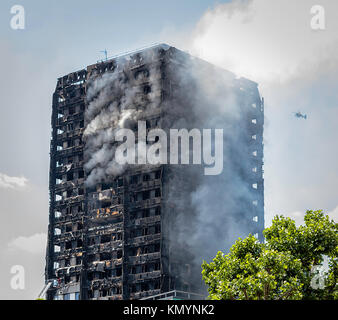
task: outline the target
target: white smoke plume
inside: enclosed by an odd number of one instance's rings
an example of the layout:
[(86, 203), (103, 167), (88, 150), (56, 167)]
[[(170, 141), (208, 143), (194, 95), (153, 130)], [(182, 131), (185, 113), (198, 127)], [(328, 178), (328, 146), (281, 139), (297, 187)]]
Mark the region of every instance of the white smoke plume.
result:
[[(198, 23), (194, 31), (188, 48), (191, 53), (204, 59), (234, 72), (238, 75), (249, 78), (262, 84), (269, 82), (283, 82), (300, 75), (310, 77), (316, 76), (318, 72), (326, 72), (333, 67), (337, 68), (338, 62), (337, 54), (338, 50), (338, 21), (335, 16), (338, 9), (338, 1), (324, 0), (313, 1), (309, 0), (286, 1), (282, 0), (235, 0), (230, 3), (220, 4), (206, 11)], [(311, 8), (315, 5), (319, 5), (324, 9), (325, 17), (325, 30), (314, 30), (310, 25), (315, 14), (311, 13)]]
[[(252, 201), (258, 199), (249, 182), (248, 175), (251, 171), (249, 163), (250, 156), (248, 146), (249, 133), (247, 127), (249, 121), (248, 112), (254, 103), (260, 106), (260, 97), (254, 84), (244, 79), (238, 79), (234, 74), (197, 60), (192, 60), (190, 68), (178, 71), (177, 77), (181, 80), (180, 87), (186, 88), (193, 84), (196, 90), (183, 90), (187, 101), (187, 106), (192, 108), (193, 119), (186, 119), (191, 121), (190, 127), (194, 125), (205, 128), (222, 128), (224, 133), (224, 161), (222, 174), (218, 176), (203, 176), (198, 168), (185, 169), (188, 175), (194, 176), (194, 180), (182, 182), (189, 185), (186, 195), (180, 183), (173, 186), (172, 194), (180, 193), (176, 201), (182, 209), (182, 213), (178, 217), (177, 227), (175, 237), (178, 241), (186, 244), (192, 248), (195, 263), (199, 267), (203, 259), (209, 260), (220, 250), (227, 250), (233, 241), (240, 236), (246, 236), (250, 233), (255, 234), (255, 224), (251, 221), (255, 214)], [(180, 190), (173, 190), (180, 184)]]
[[(253, 0), (243, 1), (235, 0), (230, 3), (217, 4), (205, 12), (192, 32), (184, 43), (174, 37), (172, 42), (187, 50), (192, 54), (259, 83), (260, 90), (266, 101), (265, 116), (266, 114), (264, 139), (265, 149), (264, 161), (266, 202), (266, 225), (270, 224), (273, 216), (277, 214), (289, 215), (298, 221), (302, 219), (307, 209), (322, 209), (326, 212), (333, 212), (337, 205), (335, 190), (338, 188), (337, 171), (337, 153), (334, 147), (338, 138), (336, 127), (336, 120), (338, 116), (337, 102), (338, 42), (338, 21), (337, 17), (338, 1), (324, 0), (313, 1), (309, 0), (288, 1), (284, 0)], [(315, 6), (321, 6), (324, 10), (325, 30), (314, 30), (311, 25), (315, 16), (311, 9)], [(295, 119), (293, 114), (298, 111), (308, 114), (308, 119), (302, 122)]]
[[(123, 128), (135, 128), (137, 121), (141, 119), (155, 108), (157, 107), (160, 101), (160, 85), (158, 79), (158, 66), (150, 53), (145, 53), (137, 57), (143, 62), (150, 62), (150, 66), (135, 75), (127, 69), (131, 57), (124, 57), (116, 60), (116, 64), (112, 71), (99, 75), (94, 72), (89, 81), (87, 93), (87, 100), (89, 103), (85, 113), (85, 117), (86, 125), (84, 133), (84, 137), (86, 141), (85, 154), (86, 163), (84, 168), (90, 173), (87, 178), (86, 182), (89, 187), (99, 182), (109, 181), (112, 178), (123, 173), (127, 166), (117, 163), (115, 159), (115, 153), (114, 138), (117, 130)], [(145, 94), (142, 90), (142, 83), (151, 91)]]

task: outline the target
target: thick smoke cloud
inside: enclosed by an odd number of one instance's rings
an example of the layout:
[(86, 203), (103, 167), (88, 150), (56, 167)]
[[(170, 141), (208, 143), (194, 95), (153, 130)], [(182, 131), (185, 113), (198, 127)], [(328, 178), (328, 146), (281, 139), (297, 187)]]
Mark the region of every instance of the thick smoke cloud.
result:
[[(234, 72), (239, 75), (256, 81), (265, 87), (268, 82), (285, 82), (298, 76), (306, 77), (310, 80), (317, 76), (319, 72), (325, 72), (334, 66), (338, 66), (337, 52), (338, 48), (338, 37), (337, 33), (338, 23), (336, 16), (338, 5), (337, 1), (323, 0), (314, 1), (308, 0), (300, 0), (292, 2), (281, 0), (235, 0), (230, 3), (220, 4), (205, 12), (196, 27), (191, 38), (189, 50), (195, 55)], [(325, 11), (325, 30), (312, 30), (311, 21), (314, 15), (310, 9), (315, 5), (321, 5)], [(322, 62), (326, 62), (324, 66)]]
[[(193, 111), (189, 115), (173, 122), (174, 127), (184, 124), (191, 128), (223, 128), (223, 135), (224, 161), (222, 174), (218, 176), (204, 176), (200, 167), (194, 166), (171, 168), (175, 174), (170, 185), (169, 196), (169, 202), (174, 203), (177, 214), (175, 222), (171, 228), (172, 241), (174, 245), (173, 254), (181, 261), (186, 261), (188, 256), (193, 263), (191, 276), (196, 286), (201, 285), (201, 264), (204, 259), (210, 261), (219, 250), (227, 251), (233, 242), (239, 237), (244, 237), (255, 232), (254, 225), (252, 219), (254, 215), (252, 201), (258, 199), (248, 180), (248, 174), (251, 170), (248, 164), (249, 157), (248, 144), (249, 133), (246, 126), (250, 120), (247, 112), (253, 103), (260, 105), (260, 98), (255, 89), (255, 85), (243, 79), (239, 79), (233, 74), (224, 70), (214, 68), (213, 66), (198, 59), (189, 59), (188, 67), (181, 69), (175, 69), (175, 79), (178, 83), (178, 89), (172, 94), (179, 102), (177, 106)], [(184, 91), (184, 97), (181, 96)]]
[[(142, 72), (136, 75), (128, 72), (128, 64), (131, 58), (125, 57), (116, 60), (116, 65), (111, 72), (98, 75), (94, 72), (91, 77), (87, 92), (88, 107), (85, 114), (86, 127), (84, 133), (84, 137), (86, 142), (85, 153), (85, 157), (86, 161), (85, 168), (90, 173), (86, 181), (88, 186), (92, 186), (99, 182), (103, 182), (111, 180), (112, 178), (122, 174), (128, 166), (119, 164), (115, 159), (116, 144), (114, 145), (116, 131), (122, 128), (134, 129), (137, 125), (137, 122), (158, 106), (160, 99), (160, 95), (158, 77), (158, 66), (153, 62), (151, 55), (143, 54), (138, 57), (144, 62), (152, 62), (151, 67), (145, 71), (146, 75)], [(146, 95), (147, 102), (145, 99), (144, 91), (148, 87), (152, 89)], [(140, 86), (141, 83), (146, 83), (145, 87)]]
[[(337, 206), (336, 192), (337, 188), (337, 153), (334, 147), (338, 138), (336, 127), (336, 120), (338, 116), (337, 101), (338, 39), (336, 14), (338, 10), (338, 2), (328, 0), (319, 0), (315, 2), (308, 0), (291, 1), (277, 0), (253, 0), (251, 1), (235, 1), (210, 8), (201, 18), (187, 41), (180, 46), (193, 54), (221, 67), (258, 82), (266, 102), (265, 107), (266, 122), (264, 139), (265, 149), (264, 162), (266, 225), (270, 225), (274, 215), (283, 214), (296, 219), (301, 224), (306, 209), (323, 209), (334, 217), (334, 210)], [(313, 16), (310, 11), (313, 5), (321, 5), (325, 11), (325, 30), (313, 30), (310, 23)], [(307, 121), (300, 121), (293, 116), (298, 110), (308, 115)], [(180, 39), (171, 42), (178, 44)]]
[[(265, 171), (266, 187), (266, 221), (268, 226), (274, 214), (286, 214), (296, 219), (299, 224), (306, 209), (322, 208), (335, 218), (337, 179), (333, 172), (337, 172), (336, 152), (332, 147), (337, 139), (334, 120), (338, 117), (336, 105), (337, 94), (334, 88), (337, 84), (338, 52), (337, 20), (334, 15), (338, 8), (336, 2), (320, 0), (315, 3), (325, 7), (326, 19), (326, 31), (313, 31), (310, 26), (312, 16), (309, 9), (315, 4), (307, 0), (302, 0), (292, 3), (285, 1), (253, 0), (251, 1), (234, 1), (230, 4), (221, 4), (207, 11), (198, 24), (189, 41), (178, 47), (187, 48), (191, 53), (237, 74), (259, 82), (262, 93), (266, 99)], [(234, 238), (238, 236), (237, 229), (244, 235), (250, 231), (239, 216), (228, 217), (226, 224), (217, 224), (217, 218), (223, 217), (219, 199), (223, 198), (229, 207), (234, 206), (233, 197), (224, 190), (228, 179), (224, 181), (220, 178), (213, 181), (215, 188), (211, 188), (207, 176), (196, 182), (196, 188), (186, 200), (186, 204), (176, 202), (177, 207), (185, 212), (187, 202), (196, 219), (192, 222), (189, 216), (179, 215), (176, 232), (177, 242), (188, 243), (193, 248), (202, 248), (195, 251), (195, 259), (214, 255), (215, 251), (225, 249), (230, 244), (225, 242), (226, 234)], [(221, 99), (205, 104), (205, 97), (218, 91), (218, 82), (205, 76), (197, 76), (190, 73), (181, 76), (184, 82), (190, 78), (206, 94), (196, 97), (185, 96), (186, 101), (192, 98), (201, 113), (197, 117), (203, 114), (204, 123), (214, 127), (218, 123), (212, 121), (203, 110), (229, 112), (230, 116), (236, 119), (236, 108), (224, 106), (236, 106), (236, 103), (226, 103)], [(241, 178), (231, 178), (239, 193), (248, 198), (251, 190), (244, 187)], [(241, 140), (237, 128), (232, 128), (223, 122), (226, 132), (234, 132), (232, 138), (235, 145), (241, 146)], [(174, 188), (169, 192), (173, 197), (182, 195), (185, 184), (190, 193), (189, 185), (182, 179), (179, 190)], [(293, 117), (293, 112), (300, 111), (308, 114), (308, 120), (301, 122)], [(183, 115), (174, 125), (178, 127), (190, 127)], [(224, 163), (224, 177), (231, 173), (231, 164)], [(224, 141), (225, 146), (231, 142)], [(173, 126), (172, 120), (167, 123)]]
[(138, 57), (146, 60), (151, 66), (147, 75), (147, 82), (151, 87), (151, 92), (145, 96), (148, 101), (143, 101), (145, 92), (135, 85), (144, 79), (134, 79), (128, 71), (128, 58), (118, 60), (113, 71), (100, 76), (92, 74), (87, 91), (88, 108), (86, 112), (86, 127), (84, 135), (86, 144), (85, 155), (86, 160), (85, 169), (90, 172), (86, 183), (91, 186), (98, 182), (107, 181), (125, 172), (128, 167), (117, 164), (114, 158), (116, 148), (114, 138), (117, 128), (135, 128), (137, 121), (155, 112), (160, 104), (162, 110), (160, 126), (163, 130), (176, 129), (223, 129), (223, 172), (218, 176), (204, 176), (203, 165), (170, 165), (166, 167), (167, 175), (164, 195), (169, 206), (167, 214), (172, 215), (169, 230), (171, 256), (177, 261), (190, 262), (194, 265), (190, 275), (197, 288), (201, 285), (200, 267), (203, 260), (209, 260), (220, 250), (227, 250), (235, 239), (255, 232), (252, 220), (254, 215), (252, 201), (256, 199), (252, 187), (248, 181), (247, 174), (251, 169), (247, 161), (249, 159), (248, 142), (250, 138), (247, 126), (249, 120), (247, 112), (255, 104), (260, 107), (260, 98), (255, 84), (244, 79), (237, 79), (234, 74), (217, 68), (207, 63), (171, 49), (173, 53), (173, 61), (183, 59), (184, 63), (179, 67), (174, 63), (169, 63), (165, 70), (166, 78), (171, 80), (170, 95), (161, 102), (159, 93), (160, 85), (158, 79), (160, 73), (159, 64), (155, 60), (151, 50)]

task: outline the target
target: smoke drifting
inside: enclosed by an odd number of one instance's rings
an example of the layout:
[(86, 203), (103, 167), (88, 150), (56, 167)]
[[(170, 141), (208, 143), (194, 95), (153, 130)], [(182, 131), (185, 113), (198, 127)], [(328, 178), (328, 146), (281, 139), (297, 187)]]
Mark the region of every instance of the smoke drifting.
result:
[[(230, 70), (241, 76), (247, 77), (258, 82), (264, 86), (268, 83), (284, 82), (299, 76), (305, 76), (311, 79), (321, 73), (338, 66), (337, 54), (338, 46), (338, 37), (337, 33), (338, 23), (336, 16), (338, 5), (337, 1), (319, 0), (315, 2), (307, 0), (299, 0), (292, 3), (282, 0), (236, 0), (229, 3), (220, 4), (205, 12), (199, 21), (191, 37), (189, 49), (194, 55)], [(312, 30), (311, 21), (314, 15), (310, 10), (315, 4), (323, 7), (325, 11), (325, 30)]]
[[(338, 10), (338, 1), (320, 0), (316, 1), (302, 0), (292, 2), (281, 0), (260, 0), (242, 1), (236, 0), (229, 3), (218, 4), (204, 13), (193, 32), (189, 37), (190, 41), (183, 44), (191, 53), (216, 65), (258, 82), (266, 101), (265, 113), (267, 118), (264, 137), (265, 155), (266, 225), (270, 225), (274, 215), (279, 214), (287, 215), (302, 223), (304, 214), (307, 209), (325, 209), (334, 218), (334, 210), (337, 206), (336, 190), (338, 186), (337, 175), (331, 173), (337, 172), (336, 150), (332, 146), (336, 144), (337, 137), (336, 120), (338, 115), (337, 102), (338, 38), (336, 14)], [(312, 15), (311, 8), (315, 5), (321, 5), (325, 11), (325, 30), (312, 30), (311, 25)], [(308, 114), (309, 118), (305, 124), (292, 120), (293, 112), (301, 111)]]
[[(110, 181), (135, 165), (121, 165), (116, 162), (114, 156), (116, 148), (115, 133), (120, 128), (136, 129), (138, 120), (147, 120), (147, 116), (157, 114), (159, 118), (158, 127), (166, 131), (173, 129), (223, 129), (223, 172), (216, 176), (205, 176), (202, 165), (166, 165), (164, 169), (166, 178), (162, 195), (165, 200), (165, 214), (170, 218), (167, 226), (170, 243), (170, 257), (184, 268), (184, 263), (192, 263), (192, 269), (184, 277), (198, 289), (201, 285), (200, 267), (203, 260), (209, 260), (220, 250), (227, 250), (238, 237), (261, 231), (264, 224), (263, 209), (263, 187), (261, 183), (259, 192), (252, 187), (252, 183), (261, 181), (261, 164), (259, 160), (262, 154), (258, 154), (258, 172), (253, 182), (249, 178), (253, 164), (250, 157), (251, 129), (251, 113), (261, 109), (261, 101), (256, 84), (243, 78), (239, 79), (233, 74), (172, 48), (165, 47), (165, 51), (150, 49), (135, 56), (121, 58), (117, 60), (111, 70), (102, 75), (93, 71), (89, 80), (87, 95), (88, 106), (85, 116), (86, 127), (84, 132), (85, 144), (85, 168), (89, 174), (86, 182), (89, 187), (101, 182)], [(130, 71), (130, 64), (135, 62), (135, 58), (147, 64), (147, 69), (142, 69), (136, 75)], [(158, 59), (160, 54), (166, 54), (169, 61), (165, 65)], [(253, 222), (254, 215), (260, 215), (259, 224)], [(257, 133), (257, 142), (262, 140), (262, 131)], [(259, 201), (259, 210), (253, 206), (253, 200)], [(184, 274), (182, 270), (176, 274)]]
[[(171, 167), (170, 170), (174, 172), (168, 193), (169, 197), (169, 202), (174, 204), (177, 214), (176, 221), (171, 228), (172, 240), (175, 243), (173, 253), (180, 261), (184, 261), (188, 255), (194, 263), (191, 273), (192, 281), (197, 286), (201, 282), (200, 267), (203, 260), (211, 260), (219, 250), (227, 251), (234, 241), (239, 237), (243, 237), (256, 232), (264, 226), (263, 191), (259, 192), (251, 187), (250, 178), (251, 166), (250, 159), (250, 111), (253, 105), (260, 107), (261, 103), (260, 97), (255, 83), (242, 78), (238, 79), (234, 74), (215, 67), (198, 59), (188, 58), (188, 62), (185, 69), (174, 69), (177, 88), (173, 93), (174, 100), (180, 108), (193, 111), (187, 115), (183, 115), (179, 121), (173, 122), (172, 126), (188, 125), (189, 128), (197, 127), (210, 128), (222, 128), (224, 133), (223, 138), (223, 173), (217, 176), (206, 176), (202, 174), (201, 168), (197, 166), (181, 167)], [(260, 216), (259, 227), (251, 220), (255, 214), (253, 202), (259, 198)], [(261, 133), (257, 140), (262, 138)]]
[[(128, 65), (130, 61), (131, 57), (124, 57), (116, 60), (112, 70), (102, 75), (97, 74), (97, 72), (93, 71), (90, 78), (87, 92), (88, 107), (85, 113), (85, 121), (86, 125), (84, 133), (85, 145), (85, 169), (90, 173), (86, 181), (88, 186), (92, 186), (100, 182), (108, 181), (117, 176), (122, 174), (126, 169), (128, 165), (122, 165), (115, 161), (115, 156), (116, 144), (114, 144), (115, 134), (119, 129), (124, 128), (135, 129), (138, 121), (142, 119), (153, 110), (157, 107), (160, 101), (160, 94), (157, 67), (152, 55), (142, 54), (137, 57), (144, 63), (150, 63), (150, 68), (135, 75), (128, 70)], [(139, 84), (146, 83), (143, 87)]]

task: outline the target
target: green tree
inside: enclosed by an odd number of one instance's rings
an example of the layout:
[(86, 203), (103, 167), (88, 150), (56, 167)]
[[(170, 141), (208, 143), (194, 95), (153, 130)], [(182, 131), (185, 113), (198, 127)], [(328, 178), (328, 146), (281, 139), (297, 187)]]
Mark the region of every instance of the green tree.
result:
[[(307, 211), (304, 220), (306, 224), (298, 227), (292, 219), (277, 215), (273, 220), (271, 227), (264, 229), (265, 243), (261, 243), (251, 235), (244, 239), (239, 238), (231, 248), (229, 253), (225, 255), (219, 251), (211, 263), (202, 262), (202, 275), (208, 289), (210, 299), (330, 299), (338, 299), (338, 287), (337, 283), (338, 277), (338, 224), (322, 213), (322, 209), (317, 211)], [(325, 277), (319, 276), (314, 273), (314, 268), (322, 263), (325, 256), (329, 259), (329, 270)]]

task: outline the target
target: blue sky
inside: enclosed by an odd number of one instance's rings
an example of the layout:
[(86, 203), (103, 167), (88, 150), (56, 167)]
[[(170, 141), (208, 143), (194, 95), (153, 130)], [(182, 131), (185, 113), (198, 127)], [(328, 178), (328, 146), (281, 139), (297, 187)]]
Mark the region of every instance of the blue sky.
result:
[[(17, 175), (18, 170), (39, 185), (46, 183), (47, 174), (40, 172), (32, 171), (37, 160), (36, 154), (40, 155), (39, 159), (44, 159), (39, 164), (46, 168), (46, 159), (47, 153), (41, 148), (41, 144), (45, 146), (48, 141), (50, 105), (52, 91), (54, 90), (57, 78), (72, 71), (80, 69), (104, 57), (100, 50), (108, 49), (108, 55), (114, 55), (162, 41), (161, 31), (168, 30), (173, 33), (191, 30), (205, 10), (213, 5), (214, 1), (172, 1), (168, 2), (160, 1), (96, 1), (94, 5), (93, 1), (62, 1), (54, 2), (27, 0), (21, 2), (5, 0), (0, 3), (0, 34), (2, 41), (2, 63), (11, 70), (6, 74), (7, 84), (1, 89), (16, 97), (7, 111), (7, 118), (2, 117), (0, 130), (0, 134), (5, 135), (10, 134), (13, 138), (13, 144), (6, 144), (4, 152), (12, 154), (15, 150), (22, 150), (25, 155), (25, 159), (17, 157), (17, 161), (13, 161), (13, 157), (5, 157), (0, 164), (0, 172), (6, 172), (11, 175)], [(10, 8), (16, 4), (24, 5), (26, 17), (26, 28), (22, 30), (11, 30), (10, 25)], [(34, 102), (32, 95), (39, 98), (34, 107), (26, 108), (19, 102), (14, 101), (19, 99), (15, 91), (21, 85), (25, 87), (27, 96), (25, 100)], [(40, 130), (34, 124), (38, 114), (44, 120), (40, 122)], [(25, 133), (25, 139), (18, 134), (17, 126)], [(35, 128), (28, 124), (26, 120), (30, 121)], [(32, 96), (28, 93), (30, 87)], [(17, 127), (12, 127), (16, 121)]]
[(9, 11), (11, 6), (20, 2), (6, 0), (1, 2), (0, 25), (0, 34), (9, 42), (12, 49), (18, 53), (38, 56), (41, 61), (49, 61), (55, 59), (61, 55), (66, 56), (71, 66), (71, 70), (76, 69), (95, 61), (101, 57), (100, 50), (107, 49), (110, 54), (114, 54), (130, 50), (147, 45), (160, 40), (158, 36), (159, 32), (167, 28), (192, 29), (205, 10), (214, 5), (215, 1), (202, 0), (170, 1), (156, 1), (152, 0), (140, 1), (105, 0), (91, 1), (81, 1), (77, 0), (67, 1), (62, 0), (57, 2), (47, 1), (26, 0), (21, 2), (26, 11), (26, 29), (22, 32), (16, 32), (10, 29), (9, 23), (10, 17)]
[[(15, 181), (5, 185), (0, 183), (0, 213), (3, 218), (0, 235), (0, 253), (3, 257), (0, 267), (0, 298), (34, 298), (42, 287), (43, 281), (45, 237), (48, 221), (48, 183), (51, 101), (57, 78), (65, 74), (85, 67), (103, 57), (101, 50), (107, 49), (109, 55), (114, 55), (155, 43), (167, 41), (161, 33), (177, 34), (183, 32), (190, 32), (208, 7), (212, 7), (215, 1), (199, 1), (195, 0), (177, 1), (124, 1), (116, 0), (80, 1), (76, 0), (66, 1), (21, 0), (17, 1), (2, 0), (0, 4), (0, 23), (1, 53), (0, 66), (2, 73), (0, 80), (1, 105), (0, 130), (1, 157), (0, 164), (0, 180), (17, 177), (22, 182), (28, 180), (24, 187), (20, 187)], [(10, 269), (15, 264), (24, 265), (26, 272), (26, 290), (12, 290), (9, 284), (11, 278)], [(10, 26), (11, 15), (10, 10), (12, 5), (24, 5), (26, 25), (24, 30), (12, 30)]]

